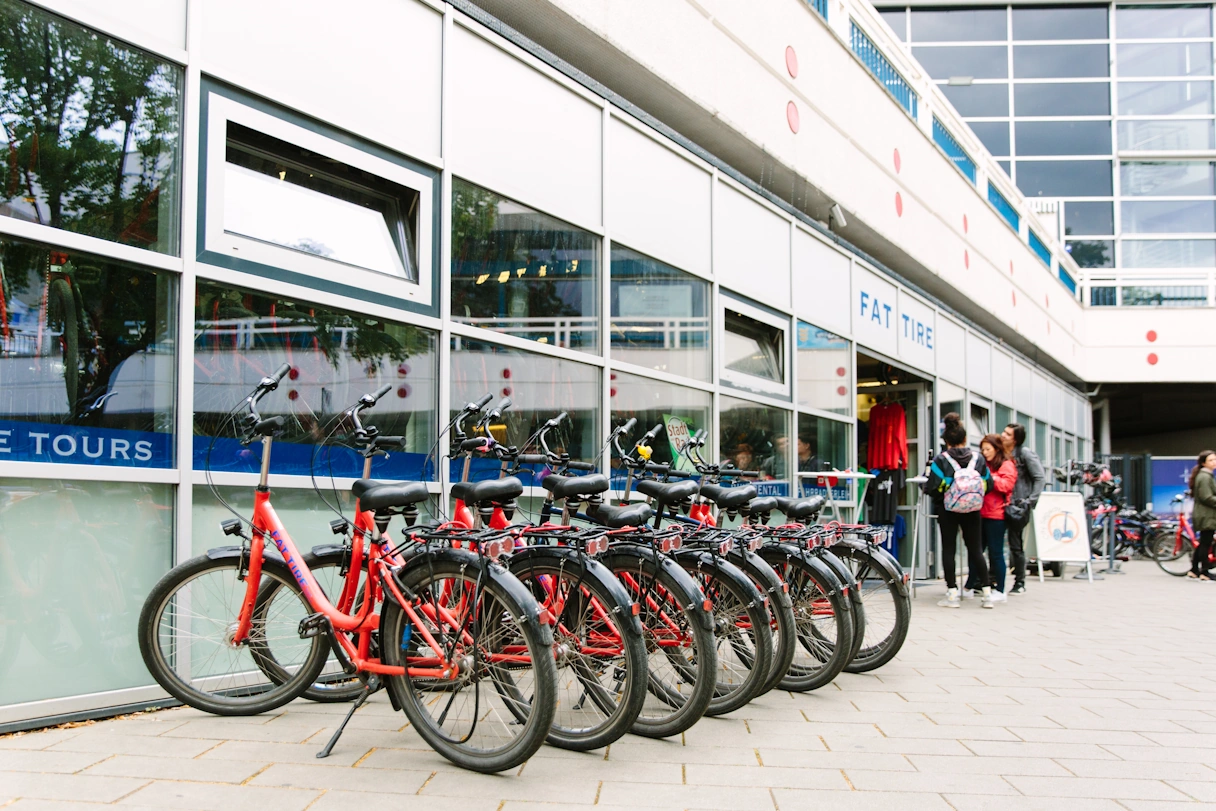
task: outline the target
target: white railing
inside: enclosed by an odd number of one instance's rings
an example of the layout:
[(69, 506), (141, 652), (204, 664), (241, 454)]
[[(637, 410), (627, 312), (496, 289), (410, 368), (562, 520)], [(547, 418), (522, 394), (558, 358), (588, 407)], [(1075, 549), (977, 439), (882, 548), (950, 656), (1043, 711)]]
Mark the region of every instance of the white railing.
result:
[(1083, 305), (1096, 307), (1135, 306), (1183, 307), (1216, 307), (1216, 270), (1181, 271), (1176, 269), (1138, 269), (1098, 270), (1087, 271), (1079, 285)]

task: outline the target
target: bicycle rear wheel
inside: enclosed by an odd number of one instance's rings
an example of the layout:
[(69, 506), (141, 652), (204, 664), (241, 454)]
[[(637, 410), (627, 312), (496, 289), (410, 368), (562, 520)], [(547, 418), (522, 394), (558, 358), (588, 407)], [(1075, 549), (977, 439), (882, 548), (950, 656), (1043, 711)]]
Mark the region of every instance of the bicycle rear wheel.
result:
[(1164, 532), (1154, 533), (1149, 541), (1148, 546), (1158, 566), (1167, 573), (1177, 577), (1185, 576), (1191, 568), (1191, 558), (1195, 548), (1188, 537), (1183, 535), (1180, 528), (1176, 528), (1173, 532)]
[(911, 610), (910, 601), (903, 591), (902, 577), (880, 562), (875, 550), (849, 549), (843, 551), (855, 578), (855, 586), (864, 606), (866, 620), (863, 632), (855, 634), (863, 639), (852, 659), (845, 667), (846, 672), (857, 673), (869, 672), (888, 663), (901, 649), (909, 631)]
[(617, 546), (599, 558), (616, 576), (639, 607), (647, 653), (648, 693), (631, 731), (640, 736), (655, 738), (671, 737), (691, 728), (705, 713), (714, 694), (717, 663), (711, 618), (705, 607), (706, 598), (692, 578), (672, 560), (645, 547)]
[(441, 755), (459, 766), (483, 773), (494, 773), (517, 767), (538, 750), (550, 730), (555, 712), (556, 674), (550, 634), (539, 623), (539, 607), (517, 580), (501, 567), (489, 564), (472, 553), (446, 549), (442, 554), (426, 553), (412, 560), (396, 577), (423, 627), (415, 627), (410, 615), (391, 598), (383, 603), (380, 638), (385, 664), (418, 670), (442, 668), (450, 662), (458, 667), (454, 678), (425, 675), (386, 676), (385, 681), (396, 705), (401, 707), (421, 737)]
[(760, 691), (761, 695), (775, 689), (787, 672), (794, 658), (797, 644), (794, 615), (792, 605), (783, 582), (771, 566), (755, 553), (750, 551), (742, 552), (736, 549), (730, 553), (729, 560), (746, 573), (753, 583), (766, 598), (773, 640), (773, 661), (765, 684)]
[(555, 717), (547, 742), (561, 748), (582, 751), (605, 747), (627, 733), (637, 718), (647, 695), (647, 655), (642, 635), (633, 629), (632, 599), (604, 567), (592, 560), (582, 560), (567, 548), (537, 547), (512, 555), (507, 565), (532, 593), (540, 605), (556, 617), (554, 648), (557, 670), (557, 697)]
[[(313, 611), (284, 563), (271, 558), (263, 559), (262, 579), (279, 583), (274, 596), (254, 619), (248, 638), (238, 646), (231, 643), (246, 590), (246, 582), (240, 579), (240, 560), (234, 557), (214, 558), (202, 555), (173, 568), (155, 585), (144, 604), (138, 625), (141, 654), (150, 673), (165, 690), (191, 707), (221, 715), (252, 715), (272, 710), (292, 700), (314, 681), (324, 664), (328, 649), (327, 640), (319, 636), (301, 640), (298, 631), (299, 623)], [(267, 677), (259, 660), (266, 656), (271, 646), (282, 675), (277, 681)]]

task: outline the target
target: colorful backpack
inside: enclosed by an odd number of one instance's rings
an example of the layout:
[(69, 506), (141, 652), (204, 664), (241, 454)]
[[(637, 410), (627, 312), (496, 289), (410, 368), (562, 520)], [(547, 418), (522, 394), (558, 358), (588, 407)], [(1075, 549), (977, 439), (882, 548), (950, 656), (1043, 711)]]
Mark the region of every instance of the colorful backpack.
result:
[(974, 466), (980, 455), (974, 452), (966, 467), (961, 467), (950, 454), (944, 455), (954, 470), (953, 480), (944, 495), (944, 508), (950, 512), (957, 513), (971, 513), (981, 510), (985, 491), (984, 481)]

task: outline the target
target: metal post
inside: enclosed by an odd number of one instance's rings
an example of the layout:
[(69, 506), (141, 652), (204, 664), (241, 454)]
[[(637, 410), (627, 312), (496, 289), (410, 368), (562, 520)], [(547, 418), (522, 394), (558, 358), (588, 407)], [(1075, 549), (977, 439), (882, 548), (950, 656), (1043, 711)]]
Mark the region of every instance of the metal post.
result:
[(1122, 570), (1116, 567), (1115, 556), (1115, 512), (1113, 511), (1107, 514), (1108, 556), (1108, 566), (1103, 572), (1107, 574), (1125, 574)]

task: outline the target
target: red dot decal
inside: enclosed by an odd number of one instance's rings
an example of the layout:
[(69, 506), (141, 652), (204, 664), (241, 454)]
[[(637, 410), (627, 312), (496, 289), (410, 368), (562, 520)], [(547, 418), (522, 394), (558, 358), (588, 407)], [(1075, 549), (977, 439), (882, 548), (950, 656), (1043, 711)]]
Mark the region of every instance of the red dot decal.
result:
[(896, 191), (895, 198), (895, 209), (898, 217), (902, 217), (903, 209), (902, 197), (900, 193)]
[(797, 134), (800, 129), (800, 117), (798, 107), (791, 101), (787, 103), (787, 121), (790, 128), (793, 133)]
[(407, 377), (411, 370), (408, 364), (401, 363), (398, 368), (398, 375), (401, 377)]
[(1156, 365), (1159, 359), (1157, 353), (1150, 353), (1147, 357), (1147, 361), (1149, 365)]
[(401, 385), (396, 391), (397, 396), (403, 399), (409, 396), (411, 391), (408, 385)]
[(1158, 336), (1155, 330), (1151, 330), (1147, 332), (1146, 337), (1147, 341), (1151, 343), (1156, 341)]
[(1011, 277), (1014, 273), (1014, 265), (1012, 259), (1009, 264), (1009, 270)]
[(299, 369), (294, 367), (289, 370), (288, 376), (292, 381), (299, 379)]
[(837, 367), (836, 372), (837, 376), (842, 377), (846, 376), (848, 370), (844, 367)]
[(785, 63), (790, 76), (796, 78), (799, 70), (798, 61), (796, 53), (792, 46), (787, 46), (785, 53)]
[(844, 396), (847, 394), (847, 390), (845, 386), (841, 386), (837, 388), (837, 394), (840, 396)]
[(611, 397), (615, 397), (617, 393), (617, 392), (616, 388), (611, 388), (610, 391), (610, 395)]
[(510, 396), (512, 393), (512, 389), (509, 387), (504, 387), (502, 390), (502, 395), (505, 396)]
[(1049, 297), (1046, 293), (1045, 296), (1045, 305), (1048, 309), (1050, 306), (1050, 302)]
[(964, 252), (964, 263), (965, 267), (969, 269), (969, 253), (966, 249)]
[(1050, 334), (1051, 332), (1051, 323), (1049, 320), (1047, 323), (1047, 333)]
[(893, 154), (893, 161), (895, 170), (897, 174), (901, 172), (901, 157), (898, 148), (895, 148)]
[(299, 391), (293, 389), (288, 392), (288, 398), (293, 401), (297, 400), (299, 396)]
[(503, 369), (502, 374), (503, 379), (511, 379), (512, 374), (510, 369)]
[(1012, 302), (1013, 306), (1017, 307), (1017, 302), (1016, 291), (1011, 291)]
[(969, 230), (969, 225), (967, 215), (963, 214), (963, 225), (964, 231), (966, 234)]

